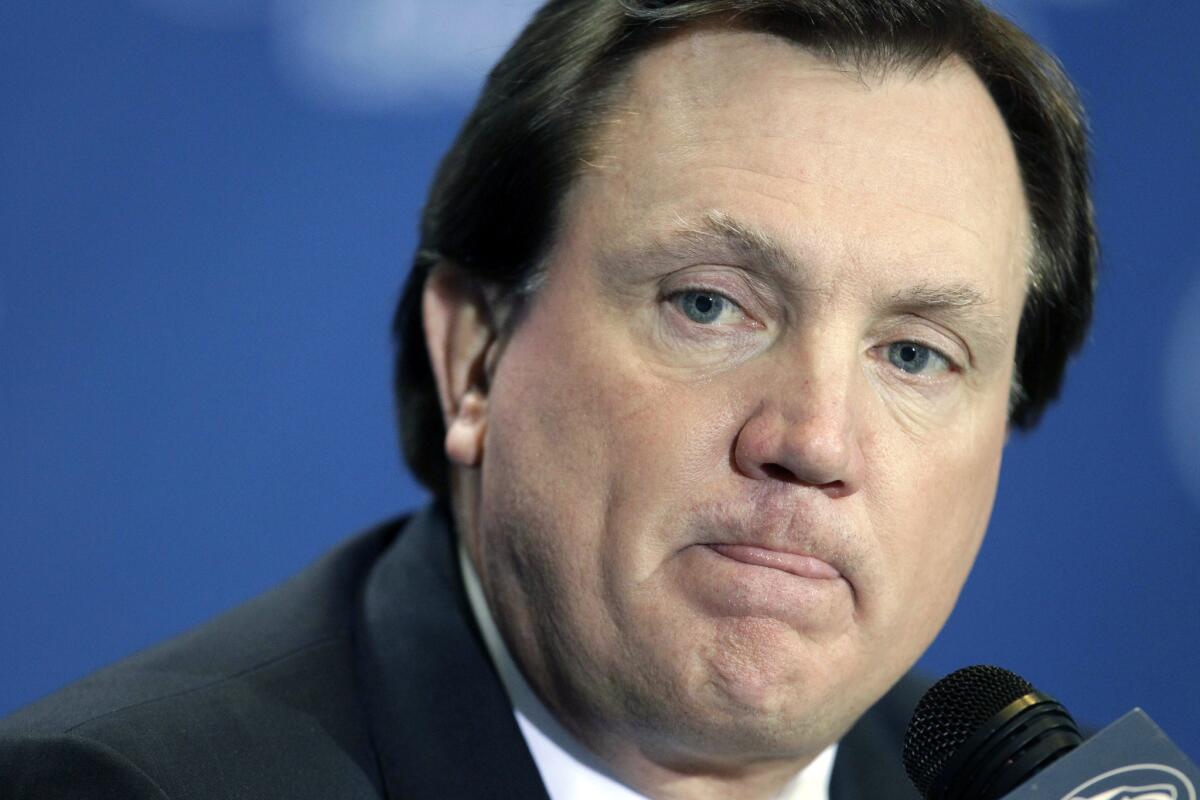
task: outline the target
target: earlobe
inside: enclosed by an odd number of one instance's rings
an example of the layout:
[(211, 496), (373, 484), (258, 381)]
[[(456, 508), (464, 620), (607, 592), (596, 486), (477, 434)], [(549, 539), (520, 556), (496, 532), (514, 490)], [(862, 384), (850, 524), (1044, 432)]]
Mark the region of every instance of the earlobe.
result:
[(423, 318), (429, 357), (436, 382), (446, 432), (445, 453), (453, 464), (471, 467), (481, 464), (487, 417), (487, 360), (496, 338), (489, 309), (480, 291), (453, 265), (442, 263), (433, 269), (426, 281), (423, 296)]
[(472, 467), (479, 466), (482, 460), (484, 438), (486, 431), (486, 396), (476, 389), (471, 389), (463, 397), (459, 404), (458, 412), (446, 425), (445, 451), (448, 458), (455, 464)]

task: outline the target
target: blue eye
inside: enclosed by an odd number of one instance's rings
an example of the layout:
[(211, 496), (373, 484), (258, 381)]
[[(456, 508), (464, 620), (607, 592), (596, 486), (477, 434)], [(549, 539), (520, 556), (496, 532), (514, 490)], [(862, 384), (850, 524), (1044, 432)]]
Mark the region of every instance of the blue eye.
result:
[(719, 319), (730, 303), (726, 298), (717, 293), (692, 290), (683, 292), (678, 295), (677, 301), (682, 311), (694, 322), (701, 324), (710, 324)]
[(912, 342), (905, 341), (890, 344), (887, 351), (888, 359), (892, 365), (909, 374), (924, 374), (944, 371), (949, 365), (945, 357), (928, 347)]

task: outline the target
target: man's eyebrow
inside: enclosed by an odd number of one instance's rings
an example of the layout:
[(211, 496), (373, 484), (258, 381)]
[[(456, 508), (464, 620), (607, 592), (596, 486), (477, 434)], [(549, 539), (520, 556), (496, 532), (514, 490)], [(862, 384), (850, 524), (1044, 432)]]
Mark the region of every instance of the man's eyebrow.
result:
[(890, 308), (913, 309), (941, 309), (955, 311), (994, 306), (995, 302), (974, 286), (963, 283), (959, 284), (937, 285), (927, 282), (921, 282), (894, 292), (887, 299), (885, 304)]
[(1008, 339), (1000, 305), (976, 287), (966, 283), (955, 283), (943, 285), (921, 282), (892, 293), (884, 299), (881, 310), (946, 320), (955, 329), (966, 334), (974, 363), (977, 356), (992, 356), (1004, 352)]
[(707, 260), (715, 258), (727, 258), (792, 283), (797, 275), (796, 263), (782, 246), (761, 230), (741, 222), (722, 211), (707, 211), (694, 218), (677, 217), (674, 227), (637, 246), (619, 249), (610, 255), (616, 261), (635, 257), (670, 263), (684, 259)]
[(785, 277), (791, 276), (795, 270), (795, 263), (784, 248), (769, 236), (757, 228), (741, 222), (721, 211), (711, 210), (705, 212), (694, 221), (678, 218), (678, 228), (656, 243), (655, 248), (669, 255), (710, 255), (714, 248), (724, 250), (758, 266)]
[[(676, 229), (653, 243), (652, 251), (667, 257), (698, 257), (711, 256), (714, 250), (724, 251), (794, 284), (800, 271), (796, 258), (768, 234), (721, 211), (709, 210), (692, 222), (680, 217)], [(886, 309), (964, 312), (974, 309), (985, 310), (996, 305), (995, 301), (978, 288), (966, 282), (941, 284), (920, 281), (886, 296), (879, 305)]]

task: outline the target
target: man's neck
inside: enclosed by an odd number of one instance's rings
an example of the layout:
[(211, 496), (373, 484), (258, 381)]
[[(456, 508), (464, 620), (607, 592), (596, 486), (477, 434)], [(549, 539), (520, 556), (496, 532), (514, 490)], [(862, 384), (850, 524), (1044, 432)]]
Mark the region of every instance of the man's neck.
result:
[(837, 744), (827, 747), (800, 772), (794, 762), (777, 762), (740, 771), (714, 771), (672, 768), (634, 748), (623, 748), (602, 759), (562, 725), (532, 689), (512, 657), (493, 618), (480, 581), (466, 548), (460, 541), (458, 552), (465, 592), (489, 654), (512, 703), (515, 717), (553, 800), (568, 800), (579, 797), (600, 798), (607, 800), (714, 800), (732, 797), (768, 800), (826, 800)]

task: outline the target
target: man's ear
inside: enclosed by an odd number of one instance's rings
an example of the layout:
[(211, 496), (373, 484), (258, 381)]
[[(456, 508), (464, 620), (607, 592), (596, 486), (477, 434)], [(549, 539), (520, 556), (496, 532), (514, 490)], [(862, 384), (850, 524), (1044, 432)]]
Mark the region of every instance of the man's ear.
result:
[(422, 301), (423, 322), (428, 351), (437, 387), (446, 432), (445, 451), (451, 463), (463, 466), (477, 466), (481, 463), (487, 416), (487, 391), (488, 359), (497, 339), (490, 310), (481, 290), (456, 266), (443, 262), (433, 268), (424, 286)]

